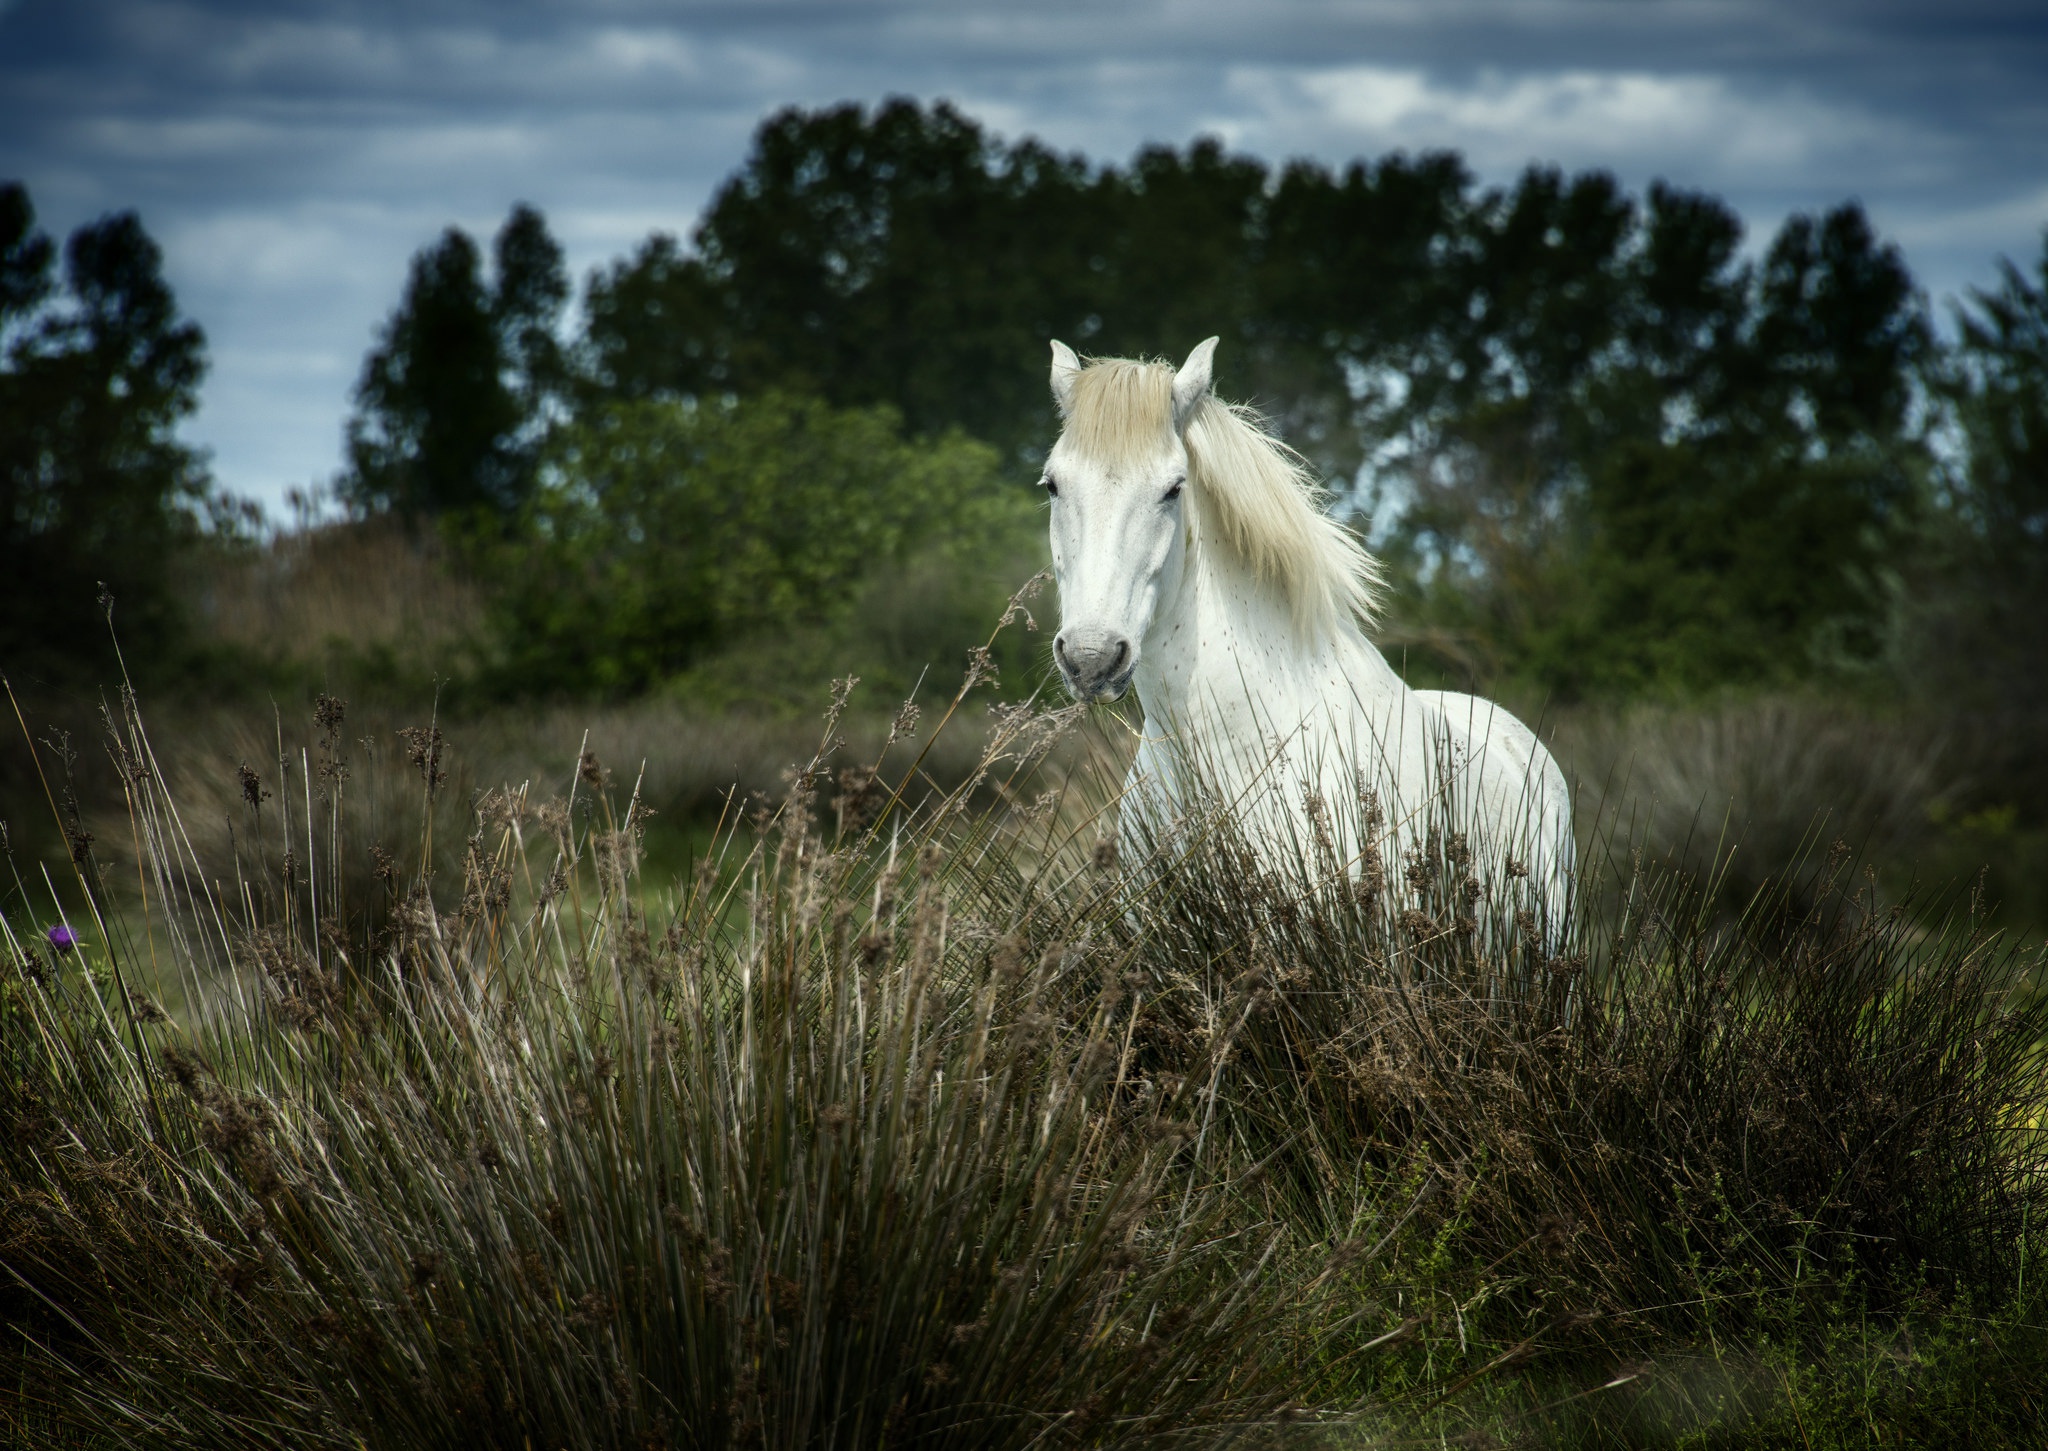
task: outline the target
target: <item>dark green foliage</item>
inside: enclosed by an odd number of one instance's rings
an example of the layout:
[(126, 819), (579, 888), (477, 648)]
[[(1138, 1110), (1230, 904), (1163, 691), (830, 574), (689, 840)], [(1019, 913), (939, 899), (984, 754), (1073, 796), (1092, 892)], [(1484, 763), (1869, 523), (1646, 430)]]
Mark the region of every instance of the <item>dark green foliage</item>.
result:
[(2001, 262), (2002, 282), (1996, 291), (1976, 291), (1958, 314), (1959, 345), (1946, 384), (1965, 452), (1950, 486), (1949, 532), (1937, 542), (1953, 553), (1943, 561), (1960, 586), (1947, 600), (1955, 615), (1927, 622), (1938, 634), (1927, 643), (1924, 664), (1937, 673), (1943, 690), (1964, 690), (1981, 703), (1997, 701), (2031, 714), (2048, 710), (2048, 656), (2039, 623), (2048, 613), (2048, 235), (2032, 279), (2009, 261)]
[(1058, 335), (1093, 353), (1178, 354), (1208, 332), (1223, 331), (1241, 391), (1272, 400), (1319, 458), (1355, 464), (1342, 337), (1401, 337), (1420, 310), (1411, 290), (1469, 179), (1448, 156), (1354, 168), (1340, 183), (1314, 167), (1291, 167), (1270, 197), (1265, 165), (1200, 140), (1185, 152), (1148, 147), (1125, 169), (1096, 170), (1030, 139), (1004, 146), (955, 110), (896, 100), (870, 113), (857, 106), (785, 111), (762, 125), (747, 165), (718, 193), (694, 238), (694, 256), (663, 235), (592, 281), (587, 339), (593, 389), (603, 396), (687, 395), (777, 387), (816, 394), (841, 405), (889, 402), (920, 433), (959, 427), (996, 444), (1008, 464), (1044, 449), (1053, 424), (1045, 387), (1046, 339)]
[(566, 375), (554, 329), (569, 291), (561, 252), (537, 210), (517, 205), (495, 239), (493, 280), (487, 285), (475, 240), (454, 227), (413, 259), (404, 297), (366, 361), (355, 391), (357, 411), (348, 424), (349, 471), (339, 483), (344, 496), (360, 511), (393, 511), (409, 518), (447, 514), (479, 515), (501, 521), (516, 512), (533, 488), (538, 444)]
[(1973, 292), (1956, 313), (1958, 341), (1932, 380), (1952, 426), (1937, 499), (1918, 547), (1895, 583), (1896, 676), (1908, 697), (1950, 717), (1959, 756), (1972, 764), (1970, 778), (1945, 818), (1957, 833), (1955, 860), (1960, 867), (1981, 859), (1990, 865), (1989, 894), (2039, 917), (2048, 851), (2048, 697), (2048, 467), (2048, 239), (2031, 272), (2003, 262), (1998, 288)]
[(520, 688), (619, 692), (653, 685), (724, 647), (752, 638), (771, 651), (777, 638), (834, 616), (867, 577), (901, 566), (919, 544), (944, 545), (957, 569), (989, 568), (988, 553), (1011, 545), (1032, 509), (1026, 492), (1002, 481), (990, 450), (956, 434), (928, 443), (905, 442), (889, 409), (838, 409), (771, 391), (742, 402), (646, 401), (592, 407), (551, 439), (543, 485), (527, 507), (518, 539), (486, 548), (484, 569), (496, 580), (507, 683)]
[[(746, 164), (716, 195), (688, 249), (664, 235), (592, 279), (572, 396), (584, 415), (622, 400), (713, 400), (780, 390), (845, 407), (890, 406), (924, 436), (956, 427), (995, 445), (1003, 468), (1019, 472), (1055, 429), (1044, 395), (1045, 340), (1056, 335), (1098, 354), (1178, 354), (1207, 332), (1223, 334), (1224, 391), (1269, 405), (1284, 433), (1374, 517), (1395, 576), (1411, 669), (1472, 684), (1507, 677), (1556, 700), (1858, 678), (1887, 659), (1895, 579), (1915, 557), (1935, 490), (1921, 385), (1938, 358), (1911, 276), (1854, 204), (1787, 221), (1758, 263), (1741, 259), (1741, 222), (1721, 201), (1658, 183), (1635, 199), (1609, 175), (1532, 168), (1510, 186), (1481, 190), (1455, 155), (1395, 156), (1334, 171), (1301, 161), (1276, 171), (1205, 138), (1182, 150), (1149, 146), (1123, 167), (1095, 167), (1030, 140), (1004, 144), (951, 107), (896, 102), (782, 112), (762, 125)], [(438, 256), (478, 357), (489, 355), (494, 305), (451, 235)], [(499, 458), (513, 392), (448, 409), (471, 422), (469, 457)], [(1989, 359), (2030, 296), (2015, 272), (1999, 307), (1965, 337), (1966, 354)], [(539, 386), (525, 389), (523, 438), (552, 416)], [(1958, 397), (1979, 398), (2001, 366), (1971, 364)], [(498, 368), (560, 379), (560, 360), (515, 364), (501, 347)], [(394, 340), (366, 372), (366, 390), (399, 351)]]
[(2008, 260), (2001, 263), (2002, 285), (1996, 292), (1973, 292), (1972, 306), (1960, 315), (1961, 361), (1968, 378), (1963, 416), (1969, 453), (1967, 510), (1995, 559), (2005, 567), (2042, 567), (2037, 547), (2048, 532), (2048, 234), (2044, 237), (2034, 282)]
[(120, 604), (124, 634), (145, 661), (176, 635), (168, 568), (172, 545), (193, 533), (209, 484), (201, 456), (172, 436), (176, 425), (194, 410), (205, 365), (204, 338), (196, 325), (181, 318), (162, 274), (161, 253), (133, 213), (116, 214), (76, 230), (65, 245), (62, 289), (54, 278), (55, 248), (38, 230), (26, 189), (13, 183), (0, 188), (0, 487), (0, 666), (62, 671), (107, 656), (106, 624), (97, 598), (103, 585)]
[(1562, 696), (1778, 681), (1875, 660), (1887, 604), (1877, 579), (1898, 561), (1929, 467), (1910, 401), (1931, 340), (1904, 264), (1853, 205), (1787, 222), (1759, 266), (1739, 260), (1740, 221), (1719, 201), (1657, 184), (1639, 204), (1608, 175), (1533, 168), (1510, 187), (1480, 191), (1455, 156), (1391, 157), (1336, 173), (1305, 162), (1272, 171), (1211, 141), (1141, 151), (1126, 167), (1093, 169), (1028, 141), (1004, 146), (951, 108), (894, 103), (781, 113), (762, 127), (749, 161), (712, 202), (689, 254), (664, 236), (593, 281), (587, 342), (591, 396), (692, 396), (785, 387), (845, 404), (891, 403), (921, 432), (959, 426), (1027, 460), (1053, 433), (1044, 398), (1045, 339), (1056, 335), (1099, 354), (1179, 354), (1206, 333), (1222, 333), (1225, 392), (1269, 403), (1288, 438), (1384, 515), (1409, 614), (1459, 643), (1458, 658)]
[[(1598, 177), (1568, 185), (1533, 172), (1512, 199), (1495, 199), (1471, 295), (1487, 307), (1417, 373), (1401, 422), (1407, 507), (1391, 546), (1407, 558), (1423, 613), (1467, 634), (1489, 674), (1508, 673), (1562, 696), (1781, 681), (1880, 656), (1886, 600), (1873, 577), (1897, 562), (1922, 501), (1929, 460), (1909, 407), (1913, 382), (1931, 347), (1925, 321), (1897, 250), (1877, 243), (1857, 207), (1788, 221), (1760, 269), (1736, 262), (1737, 222), (1719, 203), (1654, 187), (1642, 219)], [(1485, 277), (1516, 284), (1495, 300)]]
[(45, 299), (52, 288), (50, 272), (54, 249), (51, 239), (35, 229), (33, 207), (25, 187), (15, 182), (0, 188), (0, 307), (10, 325)]
[[(861, 681), (860, 698), (871, 707), (916, 697), (925, 702), (975, 650), (987, 647), (991, 686), (1005, 697), (1020, 698), (1050, 684), (1049, 643), (1051, 631), (1006, 631), (988, 647), (989, 622), (1003, 610), (1004, 601), (1044, 559), (1038, 517), (1022, 510), (1010, 527), (976, 528), (964, 537), (930, 540), (891, 566), (866, 573), (840, 604), (815, 619), (746, 636), (729, 648), (712, 653), (672, 680), (670, 693), (694, 708), (807, 717), (814, 713), (820, 683), (853, 674)], [(1037, 615), (1046, 617), (1054, 606), (1041, 600)]]
[(640, 397), (756, 392), (770, 387), (820, 396), (839, 406), (891, 404), (917, 433), (960, 427), (1009, 451), (1035, 443), (1049, 412), (1043, 379), (1045, 339), (1061, 328), (1072, 330), (1101, 289), (1088, 270), (1081, 203), (1092, 187), (1087, 167), (1030, 142), (1006, 150), (946, 104), (928, 111), (897, 100), (870, 115), (852, 105), (811, 113), (786, 110), (762, 124), (749, 165), (718, 192), (696, 236), (696, 256), (684, 257), (670, 237), (654, 236), (637, 256), (592, 280), (588, 339), (596, 385), (609, 396)]
[(505, 370), (528, 423), (545, 422), (547, 408), (567, 382), (567, 364), (557, 332), (561, 312), (571, 293), (561, 248), (549, 232), (541, 214), (529, 205), (516, 205), (494, 241), (495, 286), (492, 297), (492, 318), (502, 344)]

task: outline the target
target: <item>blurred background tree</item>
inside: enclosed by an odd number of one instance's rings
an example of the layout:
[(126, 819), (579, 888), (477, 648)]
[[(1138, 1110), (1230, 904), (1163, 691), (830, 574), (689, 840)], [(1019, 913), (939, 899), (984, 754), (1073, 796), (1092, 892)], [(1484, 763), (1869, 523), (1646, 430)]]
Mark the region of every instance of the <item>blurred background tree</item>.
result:
[(1947, 410), (1952, 446), (1940, 475), (1939, 507), (1930, 511), (1919, 554), (1902, 574), (1898, 615), (1898, 669), (1914, 695), (1954, 715), (1956, 728), (1996, 810), (2022, 803), (2048, 804), (2048, 668), (2048, 234), (2031, 276), (2008, 260), (2001, 263), (1999, 287), (1974, 290), (1956, 308), (1957, 346), (1940, 361), (1933, 385)]
[(1101, 285), (1088, 268), (1091, 174), (1079, 158), (1060, 158), (1033, 141), (1005, 149), (947, 104), (927, 109), (897, 100), (870, 115), (857, 106), (781, 113), (762, 124), (746, 166), (717, 192), (686, 256), (672, 238), (657, 234), (634, 256), (591, 279), (586, 338), (594, 391), (631, 398), (755, 392), (767, 386), (818, 396), (840, 407), (888, 403), (920, 434), (958, 426), (1014, 455), (1034, 443), (1045, 391), (1038, 356), (1052, 330), (1086, 316)]
[(1960, 434), (1961, 456), (1948, 476), (1947, 545), (1960, 556), (1949, 566), (1962, 588), (1941, 640), (1925, 653), (1929, 663), (1947, 665), (1945, 689), (1965, 689), (1972, 697), (2023, 701), (2034, 710), (2048, 708), (2048, 491), (2048, 236), (2031, 280), (2009, 260), (2001, 264), (2002, 284), (1994, 291), (1975, 290), (1957, 312), (1959, 344), (1943, 383)]
[(103, 587), (119, 604), (122, 635), (143, 668), (177, 637), (178, 614), (170, 586), (173, 546), (200, 531), (211, 485), (202, 454), (175, 439), (176, 425), (195, 409), (206, 365), (203, 333), (181, 316), (162, 274), (162, 254), (132, 211), (113, 215), (77, 229), (64, 246), (61, 284), (53, 242), (35, 226), (33, 205), (23, 185), (0, 185), (0, 532), (0, 668), (67, 674), (109, 662), (109, 637), (98, 597)]
[(475, 239), (455, 227), (414, 257), (403, 297), (367, 358), (355, 390), (356, 409), (347, 426), (348, 467), (338, 491), (358, 511), (390, 511), (410, 520), (449, 514), (501, 522), (514, 516), (533, 488), (540, 443), (567, 378), (557, 331), (569, 289), (562, 253), (537, 209), (517, 205), (494, 240), (493, 278), (487, 285)]
[(1442, 311), (1448, 333), (1413, 363), (1384, 481), (1398, 505), (1388, 551), (1405, 565), (1406, 608), (1464, 644), (1464, 655), (1444, 661), (1467, 682), (1512, 675), (1558, 699), (1777, 683), (1854, 671), (1880, 657), (1888, 599), (1878, 580), (1909, 540), (1931, 467), (1914, 389), (1931, 340), (1923, 309), (1897, 250), (1877, 243), (1858, 207), (1787, 220), (1759, 269), (1736, 261), (1741, 226), (1718, 201), (1654, 186), (1640, 214), (1605, 178), (1530, 173), (1514, 193), (1491, 196), (1477, 214), (1466, 307)]

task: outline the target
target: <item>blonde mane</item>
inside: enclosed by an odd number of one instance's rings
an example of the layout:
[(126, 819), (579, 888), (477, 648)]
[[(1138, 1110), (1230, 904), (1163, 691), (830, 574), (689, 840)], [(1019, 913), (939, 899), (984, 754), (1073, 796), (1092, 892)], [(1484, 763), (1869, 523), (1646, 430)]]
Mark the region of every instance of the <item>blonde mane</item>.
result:
[[(1380, 568), (1351, 532), (1327, 513), (1327, 497), (1303, 457), (1267, 432), (1255, 411), (1210, 396), (1198, 403), (1183, 435), (1190, 461), (1189, 491), (1196, 546), (1212, 545), (1255, 578), (1275, 584), (1289, 598), (1297, 628), (1309, 637), (1332, 632), (1345, 622), (1370, 623), (1381, 588)], [(1172, 435), (1172, 365), (1158, 362), (1094, 359), (1076, 375), (1064, 433), (1074, 446), (1115, 473), (1124, 473), (1154, 458)]]

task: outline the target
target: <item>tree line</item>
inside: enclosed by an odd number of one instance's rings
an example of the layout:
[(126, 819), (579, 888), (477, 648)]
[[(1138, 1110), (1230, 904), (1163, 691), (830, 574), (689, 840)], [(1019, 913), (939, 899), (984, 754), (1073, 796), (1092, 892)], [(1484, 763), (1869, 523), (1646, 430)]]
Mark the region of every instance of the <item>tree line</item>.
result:
[[(1045, 340), (1057, 335), (1088, 353), (1178, 355), (1203, 335), (1222, 333), (1221, 387), (1258, 403), (1331, 480), (1401, 582), (1391, 634), (1420, 673), (1518, 677), (1558, 698), (1850, 677), (1886, 669), (1906, 647), (1948, 661), (1967, 643), (2019, 680), (2037, 663), (2012, 628), (2048, 597), (2048, 255), (1964, 300), (1945, 343), (1903, 260), (1854, 203), (1788, 219), (1757, 249), (1720, 199), (1661, 184), (1633, 196), (1608, 174), (1533, 167), (1507, 186), (1482, 186), (1453, 153), (1274, 167), (1205, 139), (1102, 167), (1028, 139), (1006, 143), (948, 105), (784, 110), (767, 121), (687, 242), (662, 233), (587, 279), (573, 333), (564, 257), (537, 211), (517, 206), (488, 248), (454, 228), (421, 252), (359, 378), (341, 492), (352, 508), (456, 527), (514, 580), (548, 573), (568, 597), (595, 600), (659, 558), (716, 540), (689, 595), (605, 628), (667, 643), (602, 676), (608, 689), (641, 686), (764, 621), (734, 606), (718, 558), (771, 515), (778, 543), (747, 569), (811, 583), (781, 591), (798, 614), (846, 595), (856, 570), (799, 567), (829, 557), (847, 516), (804, 493), (802, 457), (852, 455), (820, 432), (948, 450), (946, 468), (869, 470), (860, 482), (897, 551), (916, 544), (917, 520), (964, 528), (939, 494), (1014, 500), (1055, 426), (1045, 394)], [(575, 620), (512, 622), (536, 681), (596, 684), (565, 668)], [(719, 495), (717, 477), (787, 494), (785, 509)], [(1010, 505), (967, 511), (985, 526)]]

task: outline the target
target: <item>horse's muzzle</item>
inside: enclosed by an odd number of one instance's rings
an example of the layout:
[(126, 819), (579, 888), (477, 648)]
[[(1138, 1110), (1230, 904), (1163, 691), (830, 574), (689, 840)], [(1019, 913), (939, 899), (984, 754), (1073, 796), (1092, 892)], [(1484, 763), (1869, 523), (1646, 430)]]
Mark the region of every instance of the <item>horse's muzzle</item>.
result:
[(1119, 699), (1129, 687), (1136, 665), (1136, 651), (1128, 637), (1110, 630), (1075, 628), (1064, 629), (1054, 638), (1054, 656), (1066, 687), (1076, 699), (1084, 702)]

